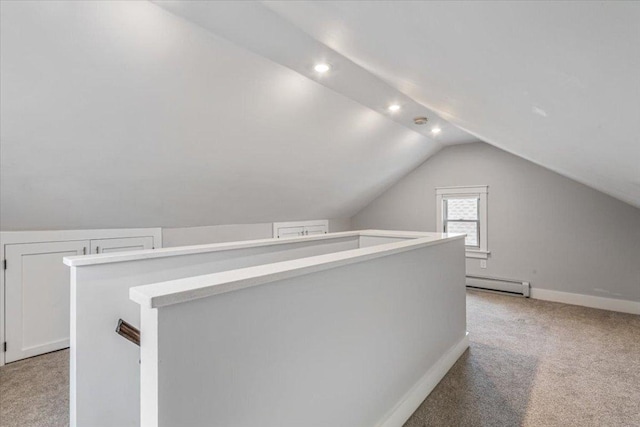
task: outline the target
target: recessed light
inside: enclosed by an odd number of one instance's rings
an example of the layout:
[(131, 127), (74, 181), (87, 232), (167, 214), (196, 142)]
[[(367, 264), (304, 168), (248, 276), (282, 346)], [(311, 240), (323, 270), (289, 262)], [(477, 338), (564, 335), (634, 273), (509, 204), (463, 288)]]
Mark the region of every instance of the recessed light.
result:
[(431, 130), (432, 133), (435, 134), (439, 134), (441, 132), (441, 128), (437, 127), (433, 127)]
[(325, 63), (319, 63), (314, 66), (314, 70), (319, 73), (324, 73), (328, 72), (331, 68), (331, 67), (329, 64)]
[(542, 117), (547, 117), (548, 115), (546, 111), (539, 107), (535, 106), (533, 106), (532, 109), (533, 113), (534, 113)]
[(400, 110), (401, 106), (397, 104), (393, 104), (388, 107), (388, 110), (394, 112)]

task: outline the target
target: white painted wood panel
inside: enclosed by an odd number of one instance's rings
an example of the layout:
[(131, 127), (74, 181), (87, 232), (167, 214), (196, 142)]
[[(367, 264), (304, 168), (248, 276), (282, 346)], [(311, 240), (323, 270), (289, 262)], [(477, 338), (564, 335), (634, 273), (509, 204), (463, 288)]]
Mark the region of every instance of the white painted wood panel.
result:
[(277, 234), (275, 237), (281, 238), (296, 237), (304, 236), (304, 232), (305, 228), (303, 226), (299, 226), (297, 227), (281, 227), (277, 229)]
[[(359, 237), (363, 235), (387, 236), (405, 239), (418, 239), (424, 244), (437, 244), (451, 237), (438, 233), (389, 232), (378, 230), (364, 230), (286, 239), (277, 238), (131, 252), (66, 258), (65, 263), (72, 267), (72, 320), (71, 325), (70, 416), (71, 426), (109, 427), (114, 426), (137, 426), (139, 422), (140, 353), (139, 348), (115, 334), (114, 329), (120, 317), (139, 328), (139, 306), (129, 299), (129, 288), (163, 281), (274, 263), (287, 260), (297, 263), (305, 262), (300, 259), (326, 254), (340, 258), (339, 253), (362, 254), (358, 246)], [(366, 248), (365, 253), (376, 252), (378, 248)]]
[(71, 407), (70, 416), (71, 426), (111, 427), (139, 426), (140, 349), (113, 332), (120, 317), (139, 328), (139, 306), (129, 299), (129, 288), (157, 282), (282, 261), (356, 249), (359, 247), (357, 233), (342, 233), (334, 239), (318, 236), (295, 239), (279, 239), (162, 249), (151, 251), (93, 255), (65, 261), (69, 264), (81, 263), (72, 269), (72, 305), (70, 369)]
[(153, 237), (149, 236), (144, 237), (113, 238), (103, 239), (91, 240), (91, 254), (121, 252), (137, 250), (153, 249), (154, 245)]
[(7, 269), (6, 274), (6, 333), (7, 349), (5, 357), (7, 363), (40, 354), (68, 347), (69, 343), (70, 273), (68, 267), (63, 264), (63, 257), (81, 255), (88, 251), (89, 241), (70, 241), (68, 242), (55, 242), (7, 245), (6, 250)]
[(273, 223), (273, 238), (280, 238), (304, 236), (325, 234), (329, 232), (329, 224), (328, 220), (310, 220), (306, 221), (301, 221), (279, 222)]
[[(130, 292), (142, 305), (141, 391), (142, 425), (146, 427), (186, 425), (194, 427), (217, 425), (242, 427), (327, 426), (401, 426), (412, 409), (425, 398), (466, 347), (464, 244), (462, 238), (428, 246), (420, 239), (342, 253), (255, 267), (136, 288)], [(209, 296), (206, 287), (223, 288), (222, 277), (237, 282), (241, 289)], [(263, 272), (272, 278), (263, 284), (253, 276), (253, 272)], [(192, 298), (184, 300), (181, 285), (192, 290)], [(177, 299), (159, 293), (175, 288)], [(299, 271), (293, 278), (285, 274), (284, 267)], [(334, 266), (317, 271), (324, 262)], [(245, 279), (250, 287), (241, 287)]]
[(388, 237), (370, 236), (362, 235), (359, 240), (359, 247), (364, 248), (378, 245), (403, 241), (405, 239), (394, 237)]
[[(160, 228), (137, 228), (133, 229), (108, 229), (86, 230), (58, 230), (36, 231), (16, 231), (0, 232), (0, 259), (4, 262), (7, 258), (6, 249), (13, 245), (59, 242), (83, 241), (87, 242), (87, 253), (90, 253), (90, 241), (105, 239), (109, 241), (116, 241), (122, 238), (143, 238), (146, 246), (150, 238), (153, 247), (160, 248), (162, 244), (162, 232)], [(11, 303), (5, 299), (6, 294), (5, 287), (6, 274), (0, 274), (0, 344), (7, 342), (5, 322), (9, 316), (5, 311)], [(68, 310), (56, 316), (54, 323), (63, 317), (68, 320), (69, 315)], [(6, 353), (0, 350), (0, 366), (4, 365)], [(40, 351), (45, 352), (56, 346), (43, 346)], [(48, 276), (41, 270), (41, 278)], [(8, 341), (7, 347), (12, 349), (12, 344)], [(118, 245), (125, 247), (122, 240)], [(67, 279), (67, 291), (70, 283)], [(55, 268), (61, 268), (60, 264)]]
[(310, 225), (305, 227), (305, 235), (317, 235), (324, 234), (328, 233), (328, 229), (326, 225)]

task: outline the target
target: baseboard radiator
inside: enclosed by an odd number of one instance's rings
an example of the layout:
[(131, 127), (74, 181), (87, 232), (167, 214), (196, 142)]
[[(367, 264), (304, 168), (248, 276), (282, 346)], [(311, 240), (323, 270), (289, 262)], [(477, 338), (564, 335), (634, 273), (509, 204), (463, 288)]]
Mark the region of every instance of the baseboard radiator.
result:
[(526, 297), (530, 297), (530, 283), (528, 282), (508, 279), (503, 279), (488, 277), (474, 276), (466, 275), (466, 286), (470, 288), (493, 291)]

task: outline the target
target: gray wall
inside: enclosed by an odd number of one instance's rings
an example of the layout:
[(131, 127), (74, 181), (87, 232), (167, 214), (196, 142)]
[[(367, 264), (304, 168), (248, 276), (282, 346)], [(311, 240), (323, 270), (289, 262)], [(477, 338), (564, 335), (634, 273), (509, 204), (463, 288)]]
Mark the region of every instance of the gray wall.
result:
[[(242, 224), (173, 228), (165, 228), (162, 230), (163, 234), (163, 247), (170, 247), (214, 243), (271, 238), (273, 232), (272, 223), (256, 223), (252, 224)], [(350, 218), (329, 219), (329, 231), (334, 232), (347, 231), (351, 229), (351, 222)]]
[(352, 218), (353, 229), (373, 228), (434, 231), (436, 226), (435, 188), (443, 186), (489, 185), (488, 210), (488, 243), (491, 253), (486, 269), (481, 269), (477, 259), (467, 259), (467, 273), (531, 281), (532, 287), (597, 296), (640, 301), (640, 210), (581, 184), (527, 161), (484, 143), (474, 143), (446, 148), (427, 161), (384, 193)]

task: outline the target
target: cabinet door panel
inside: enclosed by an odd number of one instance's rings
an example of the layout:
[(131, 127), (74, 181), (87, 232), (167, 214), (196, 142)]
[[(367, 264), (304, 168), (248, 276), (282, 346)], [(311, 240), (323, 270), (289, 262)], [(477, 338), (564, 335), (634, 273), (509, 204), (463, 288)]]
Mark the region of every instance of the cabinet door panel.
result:
[(135, 250), (152, 249), (153, 247), (153, 237), (148, 236), (148, 237), (115, 238), (109, 239), (103, 239), (91, 240), (91, 254), (131, 251)]
[(295, 237), (299, 237), (304, 235), (304, 227), (300, 226), (296, 227), (282, 227), (278, 229), (278, 236), (276, 236), (280, 238)]
[(66, 242), (55, 242), (6, 245), (7, 269), (5, 273), (6, 283), (6, 307), (5, 322), (7, 347), (6, 362), (13, 361), (64, 348), (69, 347), (70, 297), (70, 269), (63, 264), (63, 257), (81, 255), (88, 251), (89, 241), (68, 241)]
[(316, 235), (323, 234), (327, 233), (327, 227), (323, 225), (315, 225), (313, 226), (306, 226), (305, 229), (305, 235)]

